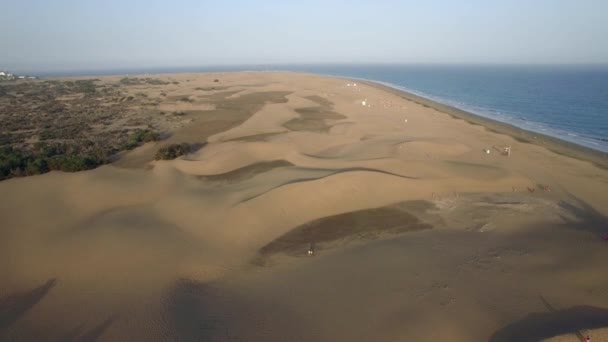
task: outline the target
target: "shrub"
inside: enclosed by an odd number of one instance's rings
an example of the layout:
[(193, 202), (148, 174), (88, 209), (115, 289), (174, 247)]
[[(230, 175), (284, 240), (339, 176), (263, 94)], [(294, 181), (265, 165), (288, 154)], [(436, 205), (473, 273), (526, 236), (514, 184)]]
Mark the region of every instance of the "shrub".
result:
[(163, 81), (159, 79), (146, 79), (147, 83), (153, 85), (168, 85), (170, 82)]
[(173, 144), (161, 147), (156, 154), (155, 157), (156, 160), (171, 160), (186, 154), (190, 152), (191, 148), (190, 144), (186, 143), (179, 144)]
[(139, 80), (140, 79), (136, 78), (123, 77), (119, 82), (122, 84), (126, 85), (139, 84)]
[(156, 132), (146, 129), (137, 129), (132, 132), (127, 141), (122, 147), (125, 149), (130, 150), (135, 148), (139, 146), (143, 143), (149, 142), (156, 141), (160, 140), (160, 134)]
[(50, 171), (47, 161), (46, 160), (46, 159), (37, 158), (28, 162), (25, 168), (25, 174), (28, 175), (33, 175), (42, 174)]
[(146, 129), (136, 129), (129, 138), (130, 142), (140, 143), (145, 142), (157, 141), (161, 138), (160, 137), (159, 133)]
[(105, 162), (104, 160), (99, 160), (97, 156), (91, 155), (73, 155), (67, 156), (61, 155), (63, 156), (54, 156), (48, 160), (48, 166), (50, 170), (58, 170), (66, 172), (73, 172), (92, 169), (97, 167)]
[(0, 147), (0, 180), (8, 178), (15, 174), (21, 174), (21, 172), (27, 162), (27, 156), (22, 151), (15, 149), (11, 147)]
[(67, 149), (64, 144), (57, 143), (53, 143), (49, 144), (45, 142), (38, 142), (33, 145), (33, 150), (39, 157), (48, 158), (57, 155), (65, 154)]
[(96, 86), (94, 83), (95, 80), (77, 80), (73, 83), (78, 89), (78, 91), (86, 94), (87, 95), (91, 95), (96, 93)]

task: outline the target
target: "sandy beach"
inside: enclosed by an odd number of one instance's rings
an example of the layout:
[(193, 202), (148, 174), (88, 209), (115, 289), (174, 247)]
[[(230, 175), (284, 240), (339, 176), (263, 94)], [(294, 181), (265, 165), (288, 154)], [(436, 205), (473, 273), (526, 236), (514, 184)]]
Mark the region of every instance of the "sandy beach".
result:
[[(607, 155), (478, 117), (374, 83), (297, 73), (241, 72), (150, 75), (168, 84), (132, 84), (129, 91), (158, 101), (154, 111), (179, 113), (171, 123), (162, 125), (166, 138), (121, 154), (114, 163), (78, 173), (54, 172), (0, 181), (0, 341), (407, 341), (579, 341), (589, 333), (595, 341), (608, 341), (608, 240), (608, 162)], [(154, 161), (158, 148), (181, 141), (193, 144), (199, 149), (174, 160)], [(119, 81), (123, 76), (98, 77), (103, 85)]]

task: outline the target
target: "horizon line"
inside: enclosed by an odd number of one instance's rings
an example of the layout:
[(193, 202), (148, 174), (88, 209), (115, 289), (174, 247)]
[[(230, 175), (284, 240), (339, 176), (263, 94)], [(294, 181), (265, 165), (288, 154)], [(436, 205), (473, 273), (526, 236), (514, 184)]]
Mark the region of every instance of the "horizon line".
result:
[[(127, 72), (132, 72), (135, 74), (153, 73), (153, 71), (160, 73), (208, 72), (216, 71), (232, 71), (230, 69), (239, 69), (234, 71), (290, 71), (288, 70), (276, 70), (277, 67), (330, 66), (464, 66), (527, 67), (608, 67), (608, 62), (572, 63), (508, 63), (486, 62), (303, 62), (299, 63), (279, 62), (274, 63), (247, 63), (213, 64), (187, 65), (179, 66), (175, 65), (155, 66), (128, 66), (54, 69), (17, 68), (14, 70), (30, 70), (26, 72), (13, 72), (11, 68), (0, 68), (0, 71), (9, 71), (16, 74), (41, 75), (53, 76), (70, 75), (78, 74), (82, 76), (95, 76), (95, 72), (107, 75), (113, 71), (117, 75), (125, 74)], [(262, 68), (269, 67), (269, 70), (244, 70), (249, 67), (256, 68)]]

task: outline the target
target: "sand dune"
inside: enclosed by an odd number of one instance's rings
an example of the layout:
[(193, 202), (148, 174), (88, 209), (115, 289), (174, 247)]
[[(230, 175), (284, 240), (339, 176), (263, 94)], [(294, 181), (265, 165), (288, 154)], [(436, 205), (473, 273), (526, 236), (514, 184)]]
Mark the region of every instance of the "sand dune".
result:
[[(607, 340), (608, 277), (604, 264), (608, 251), (601, 237), (608, 232), (608, 171), (586, 161), (567, 157), (466, 122), (368, 84), (346, 87), (345, 80), (291, 73), (226, 73), (158, 76), (181, 83), (168, 85), (157, 110), (187, 112), (187, 123), (171, 129), (168, 140), (143, 146), (122, 156), (115, 164), (73, 174), (55, 172), (0, 182), (0, 257), (0, 340), (43, 340), (274, 341), (297, 340), (332, 341), (401, 341), (405, 340), (482, 341), (538, 340), (577, 341), (577, 334), (593, 334), (593, 341)], [(178, 141), (204, 145), (201, 149), (173, 161), (152, 161), (158, 147)], [(497, 152), (501, 146), (513, 146), (510, 158)], [(312, 244), (316, 255), (306, 256)]]

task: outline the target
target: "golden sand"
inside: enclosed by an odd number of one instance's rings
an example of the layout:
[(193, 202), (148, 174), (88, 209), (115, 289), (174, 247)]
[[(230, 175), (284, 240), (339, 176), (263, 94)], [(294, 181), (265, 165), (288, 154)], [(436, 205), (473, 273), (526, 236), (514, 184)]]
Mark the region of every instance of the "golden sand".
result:
[[(180, 85), (168, 85), (160, 109), (186, 111), (188, 121), (172, 128), (170, 139), (146, 145), (124, 155), (115, 164), (73, 174), (58, 172), (0, 182), (0, 340), (197, 341), (415, 341), (500, 341), (527, 340), (578, 341), (581, 334), (591, 334), (594, 341), (608, 341), (608, 277), (608, 243), (601, 238), (608, 233), (608, 171), (580, 156), (576, 159), (543, 147), (454, 118), (450, 113), (410, 101), (403, 94), (378, 87), (340, 79), (293, 73), (227, 73), (154, 76), (179, 80)], [(173, 142), (208, 143), (197, 151), (172, 161), (151, 161), (158, 147)], [(143, 88), (149, 97), (159, 96), (157, 90)], [(499, 153), (510, 145), (511, 156)], [(312, 244), (315, 256), (306, 255)], [(179, 103), (184, 96), (193, 101)]]

